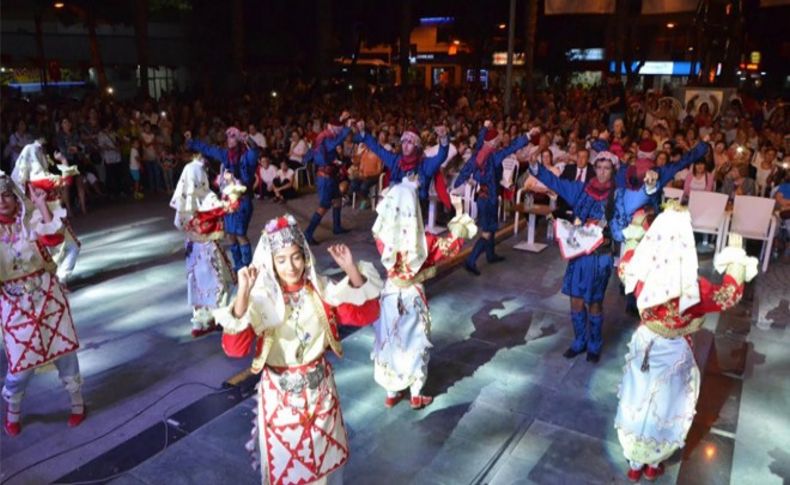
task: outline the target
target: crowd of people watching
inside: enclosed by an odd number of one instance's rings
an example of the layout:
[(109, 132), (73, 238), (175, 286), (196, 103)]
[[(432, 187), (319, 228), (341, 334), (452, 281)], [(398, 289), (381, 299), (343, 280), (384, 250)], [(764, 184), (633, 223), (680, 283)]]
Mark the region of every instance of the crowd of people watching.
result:
[[(210, 144), (223, 145), (226, 127), (238, 126), (262, 149), (254, 189), (257, 198), (285, 204), (314, 182), (309, 149), (329, 117), (349, 108), (387, 150), (398, 151), (402, 131), (415, 128), (420, 131), (427, 151), (435, 143), (432, 127), (446, 124), (453, 145), (443, 171), (449, 185), (474, 149), (477, 131), (485, 119), (497, 120), (496, 127), (503, 135), (503, 147), (520, 134), (530, 133), (531, 143), (504, 162), (502, 192), (507, 199), (518, 187), (552, 198), (552, 194), (523, 169), (535, 158), (563, 179), (588, 180), (593, 174), (588, 168), (596, 140), (603, 140), (625, 165), (639, 164), (649, 152), (652, 167), (675, 163), (703, 137), (710, 136), (710, 155), (677, 174), (672, 184), (687, 195), (694, 190), (719, 191), (729, 196), (752, 195), (775, 198), (782, 218), (790, 219), (790, 115), (787, 104), (778, 99), (757, 100), (747, 95), (737, 95), (724, 102), (703, 92), (683, 103), (666, 91), (626, 89), (617, 77), (609, 77), (602, 85), (591, 88), (575, 86), (543, 90), (528, 98), (518, 87), (513, 95), (514, 115), (503, 117), (502, 93), (471, 87), (440, 87), (429, 91), (416, 88), (369, 93), (306, 96), (304, 92), (281, 91), (276, 98), (267, 94), (248, 94), (234, 99), (164, 96), (159, 99), (119, 101), (110, 97), (88, 96), (80, 100), (46, 97), (28, 99), (17, 97), (5, 100), (1, 108), (2, 169), (9, 174), (22, 147), (42, 136), (51, 154), (57, 152), (82, 173), (65, 201), (71, 214), (86, 213), (90, 207), (118, 198), (143, 198), (146, 194), (171, 193), (181, 168), (193, 156), (184, 149), (183, 133), (190, 130), (195, 138)], [(360, 210), (369, 207), (385, 177), (381, 159), (363, 144), (355, 144), (350, 136), (337, 150), (348, 204), (356, 193)]]

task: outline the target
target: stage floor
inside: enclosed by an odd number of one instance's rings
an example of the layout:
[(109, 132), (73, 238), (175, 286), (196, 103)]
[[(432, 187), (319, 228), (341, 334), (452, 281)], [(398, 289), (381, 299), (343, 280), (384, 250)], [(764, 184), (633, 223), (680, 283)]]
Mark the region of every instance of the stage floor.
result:
[[(432, 349), (426, 393), (436, 397), (431, 407), (413, 412), (405, 401), (390, 410), (383, 408), (384, 391), (374, 383), (371, 360), (372, 328), (344, 332), (344, 359), (332, 359), (352, 451), (343, 478), (351, 484), (572, 483), (626, 483), (625, 466), (613, 425), (626, 346), (638, 320), (626, 313), (617, 282), (613, 278), (605, 299), (605, 353), (597, 365), (561, 357), (571, 340), (567, 298), (559, 293), (565, 265), (554, 245), (537, 255), (511, 249), (525, 234), (500, 242), (498, 250), (508, 261), (491, 266), (480, 260), (480, 278), (454, 268), (426, 285), (432, 316)], [(125, 484), (260, 483), (259, 475), (251, 469), (244, 445), (249, 438), (254, 403), (250, 395), (254, 378), (223, 388), (223, 383), (249, 366), (249, 359), (229, 359), (222, 354), (217, 333), (193, 341), (187, 304), (182, 236), (172, 227), (173, 214), (164, 198), (114, 205), (73, 221), (83, 244), (70, 299), (81, 342), (80, 358), (89, 417), (78, 429), (67, 429), (68, 399), (52, 370), (34, 378), (23, 404), (23, 433), (15, 439), (2, 436), (0, 481), (11, 484), (68, 483), (80, 482)], [(695, 351), (704, 374), (698, 412), (685, 450), (669, 461), (663, 483), (781, 484), (790, 481), (790, 328), (790, 262), (776, 262), (751, 286), (749, 298), (724, 316), (711, 315), (695, 338)], [(370, 233), (374, 212), (346, 209), (343, 222), (355, 230), (342, 238), (359, 259), (378, 260)], [(250, 234), (256, 236), (266, 219), (286, 210), (283, 206), (257, 201)], [(307, 194), (286, 207), (302, 222), (309, 220), (316, 198)], [(324, 244), (314, 249), (323, 270), (333, 272)], [(315, 237), (330, 238), (330, 215)]]

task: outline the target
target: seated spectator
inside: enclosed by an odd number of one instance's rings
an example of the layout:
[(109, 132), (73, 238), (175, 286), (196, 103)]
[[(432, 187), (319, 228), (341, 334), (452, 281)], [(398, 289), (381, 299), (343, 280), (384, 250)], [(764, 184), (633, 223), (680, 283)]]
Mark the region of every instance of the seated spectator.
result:
[(270, 159), (265, 154), (259, 157), (255, 180), (253, 188), (257, 198), (265, 199), (267, 197), (274, 196), (274, 179), (277, 177), (278, 169), (272, 165)]
[[(359, 154), (355, 178), (350, 181), (352, 193), (356, 193), (360, 201), (359, 208), (364, 210), (367, 206), (367, 200), (371, 188), (377, 186), (380, 175), (383, 169), (383, 164), (380, 158), (364, 144), (359, 144), (358, 148)], [(386, 147), (386, 133), (380, 132), (378, 139), (380, 145)]]
[(758, 195), (765, 196), (771, 192), (770, 182), (777, 171), (779, 167), (775, 164), (777, 152), (772, 146), (767, 146), (760, 155), (753, 160), (752, 165), (755, 170), (755, 179)]
[(295, 189), (293, 188), (294, 170), (289, 167), (287, 161), (282, 161), (280, 164), (280, 168), (277, 172), (277, 174), (272, 183), (274, 195), (274, 201), (278, 203), (285, 203), (286, 200), (293, 198), (297, 195)]
[(732, 165), (726, 173), (726, 176), (723, 182), (721, 192), (729, 196), (730, 200), (732, 200), (739, 195), (746, 195), (751, 196), (755, 195), (755, 184), (753, 179), (747, 177), (748, 171), (748, 167), (740, 165)]

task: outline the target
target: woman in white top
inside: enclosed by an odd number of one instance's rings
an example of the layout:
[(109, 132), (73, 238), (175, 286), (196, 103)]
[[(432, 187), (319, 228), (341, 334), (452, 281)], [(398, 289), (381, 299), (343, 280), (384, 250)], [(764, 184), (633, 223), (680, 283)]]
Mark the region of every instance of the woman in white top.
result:
[(684, 188), (684, 200), (688, 200), (690, 192), (694, 190), (707, 191), (713, 191), (715, 178), (712, 173), (707, 170), (707, 163), (704, 157), (695, 161), (684, 182), (683, 190)]
[(307, 144), (297, 131), (293, 131), (291, 135), (290, 146), (288, 157), (289, 161), (289, 166), (294, 169), (299, 168), (303, 166), (303, 160), (309, 148)]

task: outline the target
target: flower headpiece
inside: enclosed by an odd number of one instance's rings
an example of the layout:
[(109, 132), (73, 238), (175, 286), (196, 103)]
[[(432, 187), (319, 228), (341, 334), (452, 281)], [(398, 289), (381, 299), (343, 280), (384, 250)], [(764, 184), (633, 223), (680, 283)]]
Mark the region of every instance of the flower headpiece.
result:
[(268, 239), (272, 253), (295, 244), (304, 250), (305, 242), (304, 235), (299, 227), (295, 218), (291, 214), (286, 214), (277, 218), (270, 220), (266, 225), (264, 231), (264, 236)]

